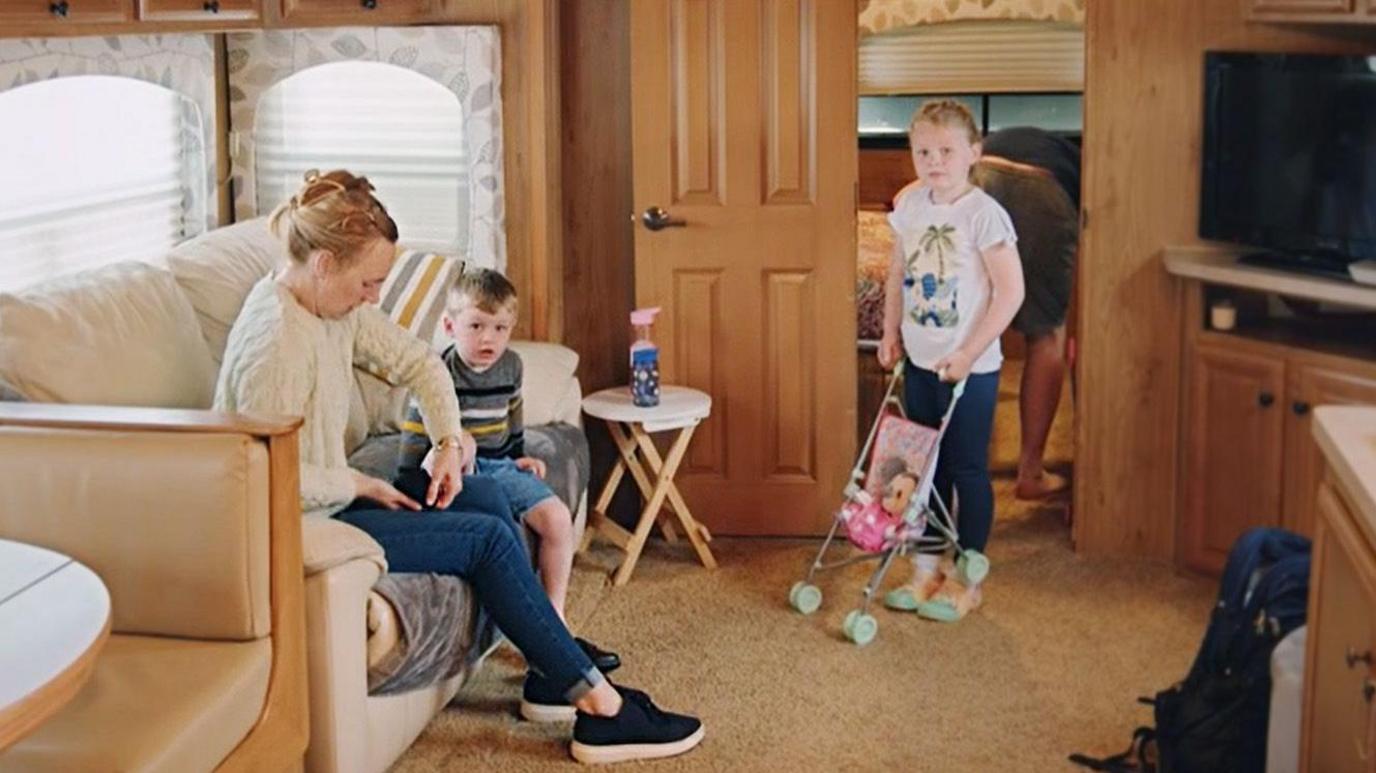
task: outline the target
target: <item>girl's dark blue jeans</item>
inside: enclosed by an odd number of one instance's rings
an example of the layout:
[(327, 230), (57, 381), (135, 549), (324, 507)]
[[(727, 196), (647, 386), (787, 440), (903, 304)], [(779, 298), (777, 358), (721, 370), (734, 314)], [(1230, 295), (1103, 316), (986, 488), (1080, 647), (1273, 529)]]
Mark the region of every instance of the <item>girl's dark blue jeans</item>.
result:
[(524, 655), (531, 666), (573, 702), (605, 679), (577, 644), (555, 612), (534, 573), (505, 496), (496, 482), (482, 476), (466, 476), (461, 493), (445, 511), (382, 510), (369, 500), (358, 500), (335, 517), (363, 530), (382, 546), (391, 572), (430, 572), (461, 577), (472, 585), (477, 599), (501, 630)]
[[(994, 500), (988, 465), (988, 453), (998, 392), (999, 371), (970, 375), (942, 440), (935, 478), (935, 490), (949, 509), (958, 506), (954, 514), (962, 548), (984, 552), (993, 522)], [(931, 426), (938, 426), (952, 399), (954, 384), (942, 383), (935, 372), (923, 369), (906, 359), (904, 377), (904, 406), (910, 419)]]

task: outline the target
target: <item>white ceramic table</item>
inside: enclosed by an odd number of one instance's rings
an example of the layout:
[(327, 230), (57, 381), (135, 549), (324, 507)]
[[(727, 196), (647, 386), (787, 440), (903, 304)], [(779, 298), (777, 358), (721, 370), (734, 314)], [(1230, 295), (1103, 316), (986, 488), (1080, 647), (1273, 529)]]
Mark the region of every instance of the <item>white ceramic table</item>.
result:
[(106, 587), (90, 569), (59, 553), (22, 543), (0, 540), (0, 750), (9, 747), (64, 706), (90, 677), (98, 653), (110, 630), (110, 599)]
[[(634, 405), (629, 387), (620, 387), (603, 390), (586, 397), (582, 405), (584, 412), (605, 422), (618, 448), (620, 458), (608, 477), (592, 510), (580, 552), (599, 534), (625, 550), (626, 556), (614, 576), (614, 585), (625, 585), (633, 571), (653, 524), (659, 520), (666, 540), (676, 541), (671, 510), (705, 567), (715, 569), (716, 563), (708, 546), (711, 536), (706, 528), (695, 520), (673, 480), (697, 425), (711, 414), (711, 397), (702, 391), (680, 386), (662, 386), (660, 405), (646, 408)], [(646, 501), (634, 531), (627, 531), (605, 514), (617, 488), (628, 471)], [(662, 458), (650, 433), (678, 431), (667, 452)]]

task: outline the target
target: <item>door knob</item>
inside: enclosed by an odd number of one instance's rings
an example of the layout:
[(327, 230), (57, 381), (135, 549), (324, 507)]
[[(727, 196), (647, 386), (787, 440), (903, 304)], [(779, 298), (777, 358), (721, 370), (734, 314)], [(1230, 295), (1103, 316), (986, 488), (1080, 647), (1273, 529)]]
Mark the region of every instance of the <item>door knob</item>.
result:
[(1292, 409), (1295, 415), (1302, 416), (1307, 414), (1310, 410), (1311, 406), (1308, 402), (1302, 401), (1295, 401), (1292, 405)]
[(658, 231), (668, 227), (685, 227), (687, 224), (685, 220), (671, 216), (669, 212), (656, 205), (646, 209), (640, 219), (646, 228), (653, 231)]
[(220, 4), (219, 0), (206, 0), (203, 4), (203, 9), (207, 12), (214, 14), (220, 13)]
[(52, 15), (63, 18), (67, 17), (69, 12), (69, 5), (67, 0), (58, 0), (60, 1), (50, 3), (49, 10)]
[(1270, 407), (1274, 403), (1275, 399), (1274, 395), (1272, 393), (1263, 391), (1258, 396), (1258, 404), (1264, 408)]

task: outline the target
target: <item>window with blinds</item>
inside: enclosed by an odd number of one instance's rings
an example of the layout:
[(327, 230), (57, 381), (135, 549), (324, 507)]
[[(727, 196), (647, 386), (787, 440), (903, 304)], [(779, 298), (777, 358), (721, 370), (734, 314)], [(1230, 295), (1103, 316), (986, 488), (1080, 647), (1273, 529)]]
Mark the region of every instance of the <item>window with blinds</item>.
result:
[(257, 211), (267, 213), (298, 190), (305, 170), (343, 168), (368, 177), (395, 220), (406, 246), (464, 255), (468, 246), (467, 218), (469, 165), (465, 150), (462, 104), (452, 92), (423, 75), (392, 65), (369, 62), (342, 62), (315, 66), (284, 79), (262, 94), (253, 129), (254, 165)]
[(126, 259), (158, 262), (172, 246), (204, 228), (205, 192), (191, 181), (204, 182), (204, 161), (197, 138), (201, 137), (200, 110), (192, 101), (168, 89), (139, 80), (109, 76), (75, 76), (37, 82), (0, 93), (0, 267), (0, 291), (19, 289), (35, 281)]
[(1039, 92), (1082, 92), (1084, 79), (1084, 29), (1078, 24), (1022, 20), (971, 20), (906, 26), (863, 38), (859, 45), (859, 88), (861, 95)]

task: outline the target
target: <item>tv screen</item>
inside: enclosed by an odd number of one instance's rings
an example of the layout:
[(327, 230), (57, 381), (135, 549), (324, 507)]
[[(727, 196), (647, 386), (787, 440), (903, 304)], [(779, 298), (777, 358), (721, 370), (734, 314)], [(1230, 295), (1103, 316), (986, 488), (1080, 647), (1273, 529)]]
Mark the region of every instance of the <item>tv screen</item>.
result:
[(1376, 57), (1207, 52), (1205, 64), (1204, 151), (1199, 232), (1202, 237), (1238, 242), (1316, 262), (1344, 264), (1357, 258), (1376, 258)]

